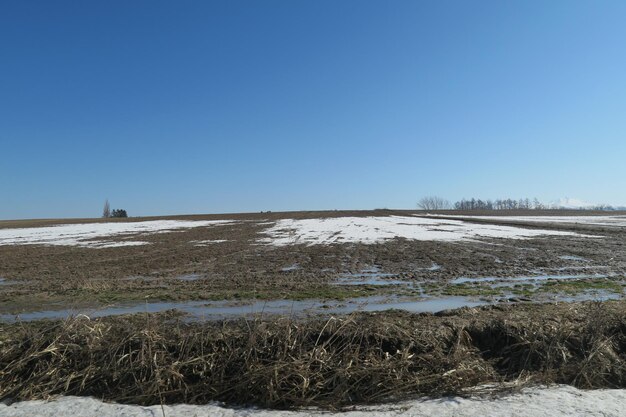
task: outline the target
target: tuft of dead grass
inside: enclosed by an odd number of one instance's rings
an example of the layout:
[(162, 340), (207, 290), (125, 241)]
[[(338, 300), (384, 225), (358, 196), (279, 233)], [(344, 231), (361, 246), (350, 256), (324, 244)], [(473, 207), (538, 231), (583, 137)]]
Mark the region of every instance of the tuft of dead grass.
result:
[(203, 323), (188, 322), (178, 315), (139, 315), (91, 320), (83, 315), (63, 321), (0, 324), (0, 399), (22, 400), (44, 398), (59, 394), (91, 396), (119, 402), (143, 404), (224, 402), (228, 404), (283, 408), (312, 406), (335, 409), (357, 404), (372, 404), (424, 396), (463, 395), (468, 389), (489, 383), (519, 386), (526, 383), (565, 383), (584, 388), (626, 387), (626, 302), (465, 309), (436, 315), (395, 312), (354, 314), (349, 316), (295, 320), (285, 317)]

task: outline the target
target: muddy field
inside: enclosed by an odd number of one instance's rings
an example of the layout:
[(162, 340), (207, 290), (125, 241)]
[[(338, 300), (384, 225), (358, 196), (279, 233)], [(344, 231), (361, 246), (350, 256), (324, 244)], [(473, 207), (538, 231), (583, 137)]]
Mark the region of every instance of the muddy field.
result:
[(522, 212), (497, 217), (455, 212), (433, 213), (381, 210), (366, 212), (302, 212), (148, 218), (107, 221), (93, 219), (0, 222), (0, 401), (8, 403), (76, 394), (128, 404), (203, 404), (219, 401), (235, 406), (339, 409), (425, 397), (472, 396), (549, 383), (567, 384), (582, 388), (622, 388), (626, 385), (625, 336), (626, 213)]
[[(292, 312), (348, 312), (369, 305), (404, 305), (409, 311), (423, 311), (416, 302), (441, 300), (432, 310), (484, 303), (618, 299), (624, 296), (626, 264), (626, 227), (618, 222), (575, 220), (584, 215), (602, 219), (609, 215), (621, 221), (624, 213), (550, 212), (510, 212), (509, 216), (458, 218), (477, 213), (441, 212), (429, 217), (422, 212), (378, 210), (366, 212), (313, 212), (237, 214), (129, 219), (105, 222), (100, 219), (13, 221), (0, 221), (0, 315), (6, 322), (17, 314), (47, 311), (98, 311), (115, 308), (117, 312), (156, 311), (173, 307), (196, 306), (216, 309), (223, 314), (245, 311)], [(309, 220), (346, 219), (377, 219), (369, 232), (388, 222), (401, 229), (400, 235), (386, 234), (384, 241), (366, 242), (341, 238), (342, 225), (334, 232), (338, 239), (319, 244), (298, 235), (301, 231), (278, 226)], [(98, 231), (77, 237), (54, 235), (46, 240), (39, 235), (61, 227), (112, 226), (133, 223), (140, 229), (100, 236)], [(412, 220), (436, 222), (428, 225), (428, 233), (436, 233), (437, 239), (425, 240), (403, 237), (404, 229), (423, 227), (406, 222)], [(197, 222), (219, 222), (175, 229), (143, 230), (143, 225), (162, 221)], [(503, 227), (525, 234), (546, 232), (521, 238), (499, 237)], [(461, 229), (475, 234), (461, 240), (447, 239), (447, 235)], [(252, 306), (246, 310), (223, 307)], [(524, 217), (540, 215), (535, 222)], [(65, 238), (69, 243), (59, 244)]]

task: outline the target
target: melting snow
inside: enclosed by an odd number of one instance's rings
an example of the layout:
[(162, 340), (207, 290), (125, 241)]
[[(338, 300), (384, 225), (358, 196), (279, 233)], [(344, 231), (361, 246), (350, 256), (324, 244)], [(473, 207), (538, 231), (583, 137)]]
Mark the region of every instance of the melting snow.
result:
[(269, 235), (260, 242), (281, 246), (293, 244), (302, 244), (313, 245), (320, 244), (353, 243), (373, 244), (398, 237), (414, 240), (443, 241), (451, 241), (474, 240), (482, 238), (498, 238), (521, 239), (542, 236), (584, 236), (577, 233), (551, 230), (529, 229), (502, 225), (474, 224), (458, 220), (417, 217), (395, 216), (384, 217), (350, 217), (311, 219), (285, 219), (277, 221), (275, 225), (262, 232)]
[(493, 399), (452, 397), (439, 399), (410, 401), (383, 406), (366, 407), (346, 412), (324, 412), (313, 410), (287, 411), (264, 410), (245, 408), (226, 408), (215, 405), (168, 405), (142, 406), (107, 403), (92, 398), (72, 397), (61, 397), (51, 401), (28, 401), (16, 403), (10, 406), (0, 404), (0, 415), (7, 417), (51, 417), (70, 415), (85, 417), (111, 417), (115, 416), (138, 417), (151, 417), (165, 415), (169, 417), (203, 416), (220, 417), (413, 417), (427, 417), (431, 416), (448, 417), (458, 416), (477, 417), (491, 416), (496, 417), (544, 417), (599, 416), (606, 417), (623, 415), (623, 408), (626, 403), (626, 390), (598, 390), (584, 391), (568, 386), (554, 386), (549, 388), (541, 387), (527, 388), (518, 393)]
[(228, 220), (198, 221), (163, 220), (155, 221), (97, 223), (79, 224), (65, 224), (53, 226), (13, 229), (0, 229), (0, 245), (33, 245), (38, 244), (45, 245), (76, 246), (96, 248), (108, 248), (112, 247), (144, 245), (149, 243), (137, 240), (112, 241), (106, 238), (161, 233), (183, 229), (227, 224), (233, 222)]
[(189, 242), (194, 244), (194, 246), (207, 246), (220, 243), (228, 242), (228, 240), (220, 239), (217, 239), (213, 240), (203, 240), (193, 241)]
[[(606, 216), (597, 216), (593, 215), (585, 216), (496, 216), (484, 216), (462, 215), (445, 215), (446, 218), (471, 219), (476, 219), (500, 221), (510, 221), (536, 223), (554, 223), (577, 224), (600, 226), (607, 226), (626, 227), (626, 216), (622, 215)], [(427, 215), (432, 218), (444, 217), (444, 215)]]

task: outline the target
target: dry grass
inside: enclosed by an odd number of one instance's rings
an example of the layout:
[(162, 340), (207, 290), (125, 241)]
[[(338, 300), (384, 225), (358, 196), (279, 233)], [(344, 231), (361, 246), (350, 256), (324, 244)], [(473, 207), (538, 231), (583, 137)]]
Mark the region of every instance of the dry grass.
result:
[(434, 315), (391, 312), (299, 321), (284, 318), (249, 321), (243, 320), (215, 323), (189, 323), (174, 315), (140, 315), (92, 320), (82, 317), (64, 321), (0, 325), (0, 399), (22, 400), (47, 397), (58, 394), (92, 396), (120, 402), (146, 404), (171, 403), (206, 403), (211, 401), (281, 408), (316, 406), (328, 409), (406, 399), (417, 396), (435, 396), (465, 393), (467, 389), (484, 383), (521, 382), (565, 383), (587, 388), (626, 387), (626, 302), (598, 304), (549, 305), (508, 308), (466, 309), (449, 314)]

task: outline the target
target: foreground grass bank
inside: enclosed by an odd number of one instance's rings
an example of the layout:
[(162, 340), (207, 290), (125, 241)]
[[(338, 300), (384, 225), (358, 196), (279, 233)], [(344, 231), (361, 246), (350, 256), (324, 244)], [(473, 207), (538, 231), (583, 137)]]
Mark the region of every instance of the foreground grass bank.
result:
[(363, 313), (326, 319), (293, 320), (288, 318), (202, 323), (192, 323), (175, 314), (149, 315), (145, 314), (93, 320), (79, 317), (72, 320), (7, 324), (0, 325), (0, 399), (20, 400), (46, 398), (55, 394), (90, 396), (126, 403), (150, 404), (181, 403), (202, 404), (217, 400), (229, 404), (284, 408), (311, 406), (330, 408), (395, 401), (420, 396), (437, 396), (466, 393), (479, 384), (515, 381), (519, 387), (528, 383), (562, 383), (584, 388), (626, 388), (626, 301), (614, 302), (490, 307), (433, 314), (414, 315), (400, 312)]

